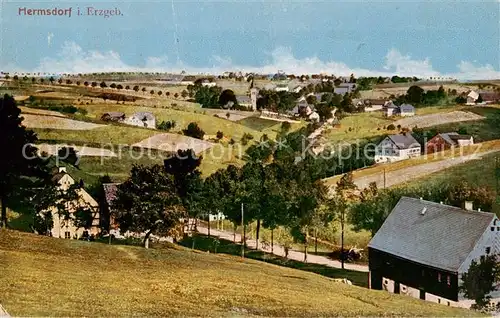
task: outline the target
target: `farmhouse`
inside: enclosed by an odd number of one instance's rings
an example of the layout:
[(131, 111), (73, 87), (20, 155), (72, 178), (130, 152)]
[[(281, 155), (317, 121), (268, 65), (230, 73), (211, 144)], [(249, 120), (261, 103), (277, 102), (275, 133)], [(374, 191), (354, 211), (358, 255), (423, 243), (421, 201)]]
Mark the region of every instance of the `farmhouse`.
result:
[[(76, 239), (85, 236), (98, 234), (100, 229), (99, 224), (99, 204), (81, 187), (77, 189), (78, 199), (73, 202), (66, 202), (65, 205), (71, 217), (67, 218), (59, 212), (56, 207), (52, 207), (50, 211), (52, 215), (53, 222), (53, 226), (50, 232), (53, 237), (56, 237), (70, 239)], [(52, 180), (57, 188), (62, 191), (66, 191), (75, 184), (75, 180), (67, 173), (65, 167), (59, 167), (56, 173), (53, 175)], [(93, 214), (92, 217), (92, 227), (85, 229), (75, 225), (72, 219), (75, 212), (79, 207), (91, 210)]]
[(496, 103), (500, 102), (500, 93), (492, 91), (480, 91), (479, 94), (480, 95), (482, 100), (486, 103)]
[(360, 106), (364, 106), (364, 111), (367, 112), (378, 111), (382, 110), (387, 101), (388, 100), (380, 99), (367, 99), (363, 101)]
[[(480, 261), (481, 256), (498, 254), (500, 250), (500, 220), (492, 213), (473, 211), (471, 202), (466, 202), (463, 209), (420, 199), (402, 197), (368, 245), (369, 261), (369, 284), (371, 289), (385, 290), (452, 306), (470, 307), (472, 301), (465, 299), (458, 289), (461, 284), (462, 274), (468, 271), (472, 260)], [(494, 298), (500, 296), (497, 290), (490, 295)]]
[(416, 115), (415, 114), (415, 107), (410, 104), (406, 104), (406, 103), (399, 106), (395, 105), (392, 101), (387, 101), (383, 107), (385, 111), (385, 115), (388, 117), (395, 116), (407, 117)]
[(399, 106), (399, 115), (403, 117), (412, 116), (416, 115), (415, 114), (415, 107), (410, 104), (406, 104), (406, 103)]
[(156, 128), (155, 116), (152, 113), (148, 112), (138, 112), (132, 115), (132, 116), (125, 119), (124, 123), (131, 125), (148, 128)]
[(334, 87), (334, 93), (337, 94), (345, 95), (347, 93), (352, 93), (356, 88), (357, 87), (355, 83), (342, 83), (338, 86)]
[(276, 85), (276, 86), (274, 90), (277, 92), (282, 92), (280, 91), (286, 92), (290, 91), (289, 90), (288, 84), (284, 83), (283, 83)]
[(102, 121), (110, 121), (117, 122), (124, 121), (125, 119), (125, 114), (122, 112), (107, 112), (102, 115), (101, 118)]
[(431, 139), (426, 143), (425, 149), (428, 154), (441, 151), (455, 147), (461, 147), (470, 145), (474, 144), (473, 136), (467, 135), (462, 135), (455, 132), (451, 132), (447, 133), (441, 133), (437, 135)]
[(467, 104), (469, 105), (473, 105), (477, 101), (479, 97), (479, 93), (478, 93), (475, 91), (470, 91), (468, 95), (467, 96)]
[(412, 157), (419, 156), (421, 153), (421, 144), (409, 133), (398, 135), (390, 135), (385, 138), (376, 146), (375, 151), (375, 161), (378, 163), (388, 162), (392, 162), (411, 158)]

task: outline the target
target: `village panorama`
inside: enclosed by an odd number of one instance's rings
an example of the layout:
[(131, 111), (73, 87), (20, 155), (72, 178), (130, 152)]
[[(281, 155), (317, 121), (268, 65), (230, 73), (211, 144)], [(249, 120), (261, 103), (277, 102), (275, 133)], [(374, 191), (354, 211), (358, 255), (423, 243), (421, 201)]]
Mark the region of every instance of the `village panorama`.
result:
[[(33, 16), (16, 14), (23, 6), (2, 3), (6, 34), (0, 47), (0, 317), (257, 316), (290, 317), (357, 316), (409, 316), (442, 317), (500, 315), (500, 73), (479, 52), (488, 49), (477, 41), (465, 49), (447, 32), (455, 28), (461, 8), (450, 10), (445, 27), (424, 4), (386, 4), (338, 3), (334, 10), (350, 17), (344, 33), (333, 21), (331, 34), (317, 26), (326, 3), (251, 4), (226, 1), (190, 7), (189, 12), (199, 19), (196, 27), (181, 19), (189, 10), (177, 1), (116, 5), (120, 13), (100, 22), (97, 17), (76, 16)], [(361, 30), (367, 8), (382, 17), (379, 28), (395, 27), (394, 15), (405, 16), (412, 9), (423, 27), (400, 26), (406, 31), (378, 39), (379, 30)], [(426, 33), (431, 47), (454, 47), (453, 52), (428, 52), (419, 60), (394, 49), (401, 39), (420, 41)], [(299, 37), (302, 50), (280, 49), (270, 52), (264, 43), (285, 44)], [(174, 40), (163, 46), (164, 34), (154, 33), (163, 26)], [(36, 50), (33, 25), (45, 34)], [(156, 16), (157, 12), (170, 12), (168, 27)], [(68, 41), (66, 31), (79, 35), (81, 45)], [(218, 53), (228, 46), (235, 60)], [(213, 26), (229, 13), (227, 26)], [(467, 36), (479, 25), (460, 29)], [(450, 4), (435, 2), (427, 6), (444, 8)], [(133, 59), (136, 54), (146, 58), (146, 65)], [(65, 31), (56, 21), (71, 21)], [(300, 7), (300, 16), (291, 18)]]

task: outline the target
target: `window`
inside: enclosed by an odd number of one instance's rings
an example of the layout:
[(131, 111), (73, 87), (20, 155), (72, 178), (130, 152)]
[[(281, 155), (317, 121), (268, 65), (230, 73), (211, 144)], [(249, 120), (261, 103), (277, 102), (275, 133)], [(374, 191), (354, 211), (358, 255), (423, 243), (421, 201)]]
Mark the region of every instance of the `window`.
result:
[(68, 231), (66, 231), (65, 234), (65, 239), (70, 239), (71, 237), (71, 233)]
[(497, 231), (500, 231), (500, 227), (497, 227)]
[(450, 275), (447, 275), (447, 285), (450, 286), (451, 286), (451, 279)]
[(486, 254), (490, 254), (491, 250), (491, 248), (490, 247), (486, 247)]
[(438, 273), (438, 282), (441, 282), (442, 280), (442, 278), (441, 273)]
[(495, 227), (491, 227), (491, 231), (494, 231), (495, 229)]
[(439, 297), (438, 299), (438, 303), (440, 304), (441, 303), (441, 299)]

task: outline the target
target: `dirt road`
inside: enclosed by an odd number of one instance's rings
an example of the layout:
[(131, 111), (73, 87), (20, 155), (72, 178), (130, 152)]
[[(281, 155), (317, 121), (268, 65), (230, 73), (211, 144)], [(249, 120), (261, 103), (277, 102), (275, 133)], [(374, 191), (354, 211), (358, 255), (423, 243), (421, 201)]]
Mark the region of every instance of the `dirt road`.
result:
[(382, 172), (378, 174), (359, 177), (354, 180), (355, 184), (361, 189), (368, 187), (371, 182), (376, 182), (379, 188), (389, 187), (403, 183), (419, 177), (425, 176), (472, 160), (480, 160), (485, 155), (499, 151), (497, 150), (490, 150), (482, 153), (458, 157), (446, 159), (440, 161), (427, 163), (392, 171), (386, 173), (384, 179), (384, 173)]
[[(323, 265), (335, 268), (341, 268), (341, 262), (327, 258), (327, 257), (310, 254), (308, 254), (307, 262), (317, 264)], [(226, 240), (233, 241), (233, 233), (231, 232), (215, 230), (216, 229), (210, 229), (210, 234)], [(363, 272), (368, 272), (368, 266), (355, 264), (345, 263), (345, 269)], [(293, 260), (300, 261), (304, 261), (304, 252), (294, 251), (290, 250), (288, 254), (288, 258)], [(284, 257), (285, 256), (285, 252), (283, 247), (274, 243), (273, 254)], [(247, 247), (255, 249), (256, 241), (252, 239), (247, 239)], [(208, 234), (208, 230), (206, 227), (198, 226), (197, 228), (199, 233), (206, 235)], [(271, 253), (270, 247), (266, 247), (259, 243), (259, 250)], [(238, 234), (236, 234), (236, 241), (241, 243), (241, 236)]]

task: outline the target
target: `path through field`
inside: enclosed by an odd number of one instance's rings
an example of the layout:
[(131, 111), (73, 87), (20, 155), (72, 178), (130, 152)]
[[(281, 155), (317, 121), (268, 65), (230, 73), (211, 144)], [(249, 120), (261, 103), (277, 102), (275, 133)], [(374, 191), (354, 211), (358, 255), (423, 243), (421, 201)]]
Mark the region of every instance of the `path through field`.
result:
[[(341, 268), (341, 262), (339, 261), (330, 259), (326, 257), (312, 254), (308, 254), (307, 261), (309, 263), (319, 264), (335, 268)], [(226, 240), (233, 241), (233, 233), (231, 232), (217, 230), (210, 228), (210, 234)], [(345, 263), (345, 269), (363, 272), (368, 272), (368, 266), (348, 263)], [(304, 259), (304, 253), (302, 252), (290, 250), (288, 254), (288, 258), (294, 260), (302, 262)], [(274, 244), (273, 254), (284, 257), (285, 253), (284, 248), (278, 244)], [(256, 241), (252, 239), (247, 239), (247, 247), (256, 249)], [(198, 232), (205, 235), (208, 235), (208, 230), (206, 227), (198, 225)], [(259, 250), (269, 253), (271, 253), (270, 247), (266, 247), (259, 243)], [(241, 235), (236, 233), (236, 241), (241, 243)]]
[[(389, 187), (404, 183), (420, 177), (434, 173), (472, 160), (480, 160), (483, 156), (494, 152), (498, 152), (500, 150), (489, 150), (481, 153), (458, 157), (455, 157), (438, 161), (422, 164), (396, 170), (386, 172), (385, 177), (385, 187)], [(354, 177), (354, 182), (360, 189), (367, 188), (371, 182), (376, 182), (378, 188), (384, 188), (384, 174), (382, 171), (381, 173), (359, 177)]]
[(396, 121), (393, 125), (400, 125), (403, 127), (407, 127), (412, 128), (416, 126), (420, 128), (423, 127), (428, 127), (450, 123), (457, 122), (469, 121), (480, 120), (484, 119), (485, 117), (478, 115), (474, 113), (462, 111), (453, 111), (446, 113), (441, 113), (408, 117), (403, 118)]

